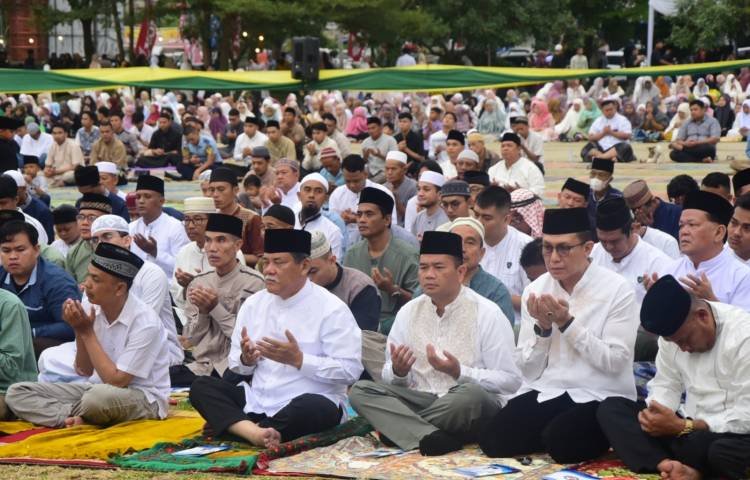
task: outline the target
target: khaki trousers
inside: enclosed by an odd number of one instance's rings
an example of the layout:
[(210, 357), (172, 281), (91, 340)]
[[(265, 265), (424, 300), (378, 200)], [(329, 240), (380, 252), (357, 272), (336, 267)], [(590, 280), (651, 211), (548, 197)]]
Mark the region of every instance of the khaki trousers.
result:
[(116, 387), (106, 384), (75, 383), (77, 384), (23, 382), (11, 386), (5, 396), (6, 404), (18, 418), (39, 425), (50, 427), (61, 427), (65, 425), (65, 420), (70, 417), (79, 416), (88, 424), (99, 425), (109, 425), (132, 420), (159, 418), (157, 404), (149, 402), (143, 392), (137, 389)]

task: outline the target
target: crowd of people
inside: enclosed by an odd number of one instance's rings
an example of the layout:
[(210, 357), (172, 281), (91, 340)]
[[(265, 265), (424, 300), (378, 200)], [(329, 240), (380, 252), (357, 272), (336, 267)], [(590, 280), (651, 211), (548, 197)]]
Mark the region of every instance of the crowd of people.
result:
[[(717, 142), (735, 127), (721, 124), (720, 102), (742, 119), (748, 72), (696, 81), (694, 95), (687, 80), (639, 79), (631, 97), (616, 83), (594, 82), (588, 93), (575, 81), (550, 83), (531, 97), (512, 91), (430, 96), (382, 94), (365, 99), (337, 92), (276, 99), (199, 93), (104, 92), (57, 101), (48, 95), (3, 96), (0, 128), (0, 415), (45, 426), (108, 425), (135, 419), (166, 418), (170, 388), (190, 388), (190, 402), (206, 421), (206, 433), (238, 437), (265, 448), (345, 422), (347, 402), (376, 429), (383, 444), (428, 455), (444, 455), (475, 441), (489, 457), (514, 457), (545, 451), (558, 463), (578, 463), (614, 451), (635, 472), (659, 472), (666, 479), (747, 478), (750, 466), (750, 169), (710, 173), (700, 180), (681, 174), (670, 181), (666, 199), (655, 195), (643, 179), (617, 189), (612, 184), (618, 163), (636, 160), (630, 143), (639, 137), (626, 100), (645, 101), (648, 125), (679, 123), (669, 130), (673, 161), (714, 162)], [(562, 138), (587, 140), (580, 155), (588, 178), (568, 178), (557, 195), (557, 206), (545, 205), (544, 142)], [(656, 372), (645, 395), (637, 396), (633, 362), (656, 362)], [(194, 192), (177, 209), (167, 206), (170, 181), (194, 182)], [(52, 197), (65, 185), (81, 194), (75, 204), (62, 204)], [(718, 83), (725, 90), (714, 106), (711, 90)], [(569, 112), (556, 120), (550, 104)], [(658, 113), (665, 102), (674, 116)]]

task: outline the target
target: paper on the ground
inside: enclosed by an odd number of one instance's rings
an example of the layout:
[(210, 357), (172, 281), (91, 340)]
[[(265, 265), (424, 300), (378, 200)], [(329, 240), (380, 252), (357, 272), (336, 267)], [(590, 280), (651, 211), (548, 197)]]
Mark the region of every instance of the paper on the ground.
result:
[(572, 470), (565, 469), (558, 472), (544, 476), (542, 480), (584, 480), (599, 479), (600, 477), (595, 476), (580, 472)]
[(405, 451), (401, 449), (389, 448), (380, 449), (355, 455), (354, 458), (381, 458), (391, 456), (401, 455), (416, 452), (416, 450)]
[(456, 468), (454, 471), (462, 475), (474, 478), (515, 473), (519, 472), (518, 469), (504, 465), (498, 464), (490, 464), (478, 466)]
[(229, 445), (205, 445), (201, 446), (195, 447), (188, 449), (179, 451), (174, 453), (173, 455), (180, 456), (202, 456), (218, 452), (219, 452), (231, 449)]

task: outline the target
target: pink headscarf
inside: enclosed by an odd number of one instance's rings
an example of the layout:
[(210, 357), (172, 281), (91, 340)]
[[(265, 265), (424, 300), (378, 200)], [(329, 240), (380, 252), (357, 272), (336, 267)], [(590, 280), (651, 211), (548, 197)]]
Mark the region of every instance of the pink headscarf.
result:
[[(549, 127), (551, 116), (546, 102), (540, 99), (533, 99), (531, 107), (531, 111), (529, 118), (530, 127), (534, 130), (541, 130)], [(539, 111), (534, 113), (534, 107), (537, 106)]]
[(133, 115), (135, 112), (135, 106), (131, 103), (127, 103), (124, 108), (123, 125), (124, 130), (130, 130), (133, 126)]
[(531, 229), (531, 236), (534, 238), (542, 238), (542, 229), (544, 214), (544, 206), (542, 200), (529, 190), (525, 189), (516, 189), (511, 194), (511, 210), (516, 211), (520, 214)]
[(346, 127), (346, 134), (349, 135), (355, 136), (359, 135), (368, 131), (367, 126), (367, 110), (361, 106), (354, 109), (353, 116), (349, 121)]

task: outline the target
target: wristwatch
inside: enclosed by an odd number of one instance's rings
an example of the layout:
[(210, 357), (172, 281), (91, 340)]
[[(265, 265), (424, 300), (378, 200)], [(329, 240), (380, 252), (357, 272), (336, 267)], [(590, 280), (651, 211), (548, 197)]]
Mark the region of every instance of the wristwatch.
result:
[(685, 425), (683, 429), (678, 435), (680, 437), (687, 435), (688, 435), (694, 431), (694, 423), (692, 419), (686, 417), (685, 421)]
[(538, 324), (534, 324), (534, 331), (537, 336), (544, 338), (550, 337), (552, 333), (552, 329), (543, 330)]

